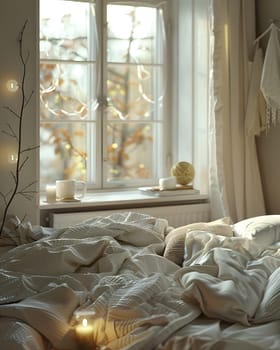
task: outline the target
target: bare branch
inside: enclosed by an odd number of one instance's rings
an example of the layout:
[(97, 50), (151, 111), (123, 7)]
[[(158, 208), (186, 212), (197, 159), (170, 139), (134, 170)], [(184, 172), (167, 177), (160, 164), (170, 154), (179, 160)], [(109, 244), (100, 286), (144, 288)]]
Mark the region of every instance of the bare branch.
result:
[(29, 200), (33, 200), (32, 199), (37, 192), (35, 191), (37, 190), (25, 190), (29, 187), (30, 187), (36, 183), (34, 182), (32, 183), (31, 183), (23, 189), (17, 193), (17, 194), (22, 196)]
[(18, 137), (10, 124), (11, 123), (7, 123), (8, 129), (10, 130), (10, 134), (8, 131), (4, 130), (2, 130), (2, 134), (3, 133), (11, 137), (16, 139), (18, 142)]
[(19, 168), (19, 172), (23, 170), (22, 169), (26, 163), (29, 159), (29, 156), (27, 156), (22, 163)]
[(17, 136), (9, 133), (6, 131), (4, 130), (0, 131), (4, 134), (5, 134), (10, 137), (15, 138), (18, 140)]
[(22, 47), (22, 45), (23, 35), (27, 25), (28, 21), (28, 19), (25, 20), (27, 21), (25, 21), (19, 34), (19, 38), (18, 40), (20, 44), (20, 47)]
[(35, 192), (36, 194), (36, 191), (34, 191), (34, 193), (32, 193), (33, 192), (28, 193), (30, 192), (18, 192), (17, 194), (21, 195), (21, 196), (30, 201), (31, 201), (34, 195), (34, 194)]
[(29, 103), (34, 93), (34, 91), (33, 89), (28, 98), (25, 98), (25, 102), (24, 107), (26, 107)]
[(14, 131), (10, 123), (7, 123), (7, 125), (12, 134), (16, 137), (17, 137), (15, 132)]
[(24, 192), (24, 191), (32, 186), (38, 182), (39, 181), (34, 181), (30, 183), (23, 188), (22, 188), (20, 192)]
[(15, 116), (20, 119), (22, 117), (17, 113), (13, 110), (13, 109), (8, 106), (5, 106), (1, 107), (7, 110)]
[(17, 176), (13, 173), (15, 172), (10, 171), (10, 173), (16, 185), (17, 180), (16, 177)]
[(22, 153), (34, 150), (40, 148), (40, 147), (38, 144), (37, 146), (31, 147), (25, 149), (20, 152), (22, 155)]

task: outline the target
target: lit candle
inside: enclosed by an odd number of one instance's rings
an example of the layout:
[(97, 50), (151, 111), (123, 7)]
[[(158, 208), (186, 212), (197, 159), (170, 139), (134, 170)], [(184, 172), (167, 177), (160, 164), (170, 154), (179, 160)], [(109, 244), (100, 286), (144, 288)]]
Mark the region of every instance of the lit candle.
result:
[(48, 203), (52, 203), (56, 202), (56, 186), (54, 185), (46, 185), (46, 199)]
[(79, 349), (87, 350), (88, 349), (95, 349), (94, 339), (93, 332), (93, 326), (89, 324), (86, 318), (85, 317), (82, 321), (82, 323), (77, 325), (75, 331), (76, 329), (76, 333), (79, 344)]

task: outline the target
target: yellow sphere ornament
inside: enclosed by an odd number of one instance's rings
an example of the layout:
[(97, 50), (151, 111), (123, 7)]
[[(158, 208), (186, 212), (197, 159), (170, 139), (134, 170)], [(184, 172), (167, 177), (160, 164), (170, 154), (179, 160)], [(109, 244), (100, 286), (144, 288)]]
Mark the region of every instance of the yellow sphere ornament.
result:
[(180, 161), (172, 166), (171, 171), (171, 175), (176, 177), (176, 180), (177, 184), (184, 185), (186, 185), (192, 182), (194, 178), (195, 173), (193, 165), (191, 163), (183, 161)]

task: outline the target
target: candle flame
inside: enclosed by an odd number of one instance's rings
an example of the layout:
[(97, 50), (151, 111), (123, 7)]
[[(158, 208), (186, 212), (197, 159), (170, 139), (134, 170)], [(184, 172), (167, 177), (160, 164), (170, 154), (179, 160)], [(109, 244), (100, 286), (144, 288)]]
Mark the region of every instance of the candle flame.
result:
[(87, 319), (84, 318), (82, 321), (82, 325), (85, 329), (87, 327), (88, 323)]

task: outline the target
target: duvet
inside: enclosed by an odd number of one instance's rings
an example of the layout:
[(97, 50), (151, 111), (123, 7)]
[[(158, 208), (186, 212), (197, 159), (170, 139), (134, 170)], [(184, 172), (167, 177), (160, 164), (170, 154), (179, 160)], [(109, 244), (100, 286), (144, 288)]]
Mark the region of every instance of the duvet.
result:
[[(0, 260), (0, 322), (1, 348), (12, 350), (18, 349), (37, 350), (81, 349), (81, 339), (83, 348), (155, 350), (199, 349), (280, 349), (280, 250), (276, 244), (264, 247), (247, 238), (237, 237), (227, 237), (204, 231), (197, 230), (186, 233), (184, 245), (184, 260), (182, 265), (178, 265), (164, 257), (165, 237), (170, 229), (166, 220), (136, 213), (127, 212), (88, 220), (72, 227), (66, 227), (60, 230), (16, 223), (14, 217), (9, 223), (0, 242), (2, 252)], [(77, 329), (85, 318), (92, 329), (90, 337), (83, 338)]]

